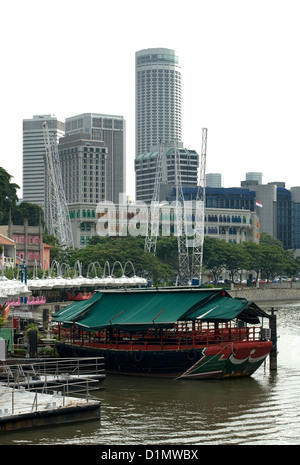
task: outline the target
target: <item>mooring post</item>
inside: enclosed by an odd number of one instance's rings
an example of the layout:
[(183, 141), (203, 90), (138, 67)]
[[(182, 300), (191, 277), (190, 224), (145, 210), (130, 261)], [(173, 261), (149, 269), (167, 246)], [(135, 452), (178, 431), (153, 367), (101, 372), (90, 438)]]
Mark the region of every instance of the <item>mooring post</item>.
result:
[(269, 321), (269, 325), (271, 330), (271, 340), (273, 344), (273, 347), (270, 353), (270, 358), (269, 356), (270, 364), (270, 370), (277, 370), (277, 330), (276, 317), (274, 308), (272, 308), (270, 317)]

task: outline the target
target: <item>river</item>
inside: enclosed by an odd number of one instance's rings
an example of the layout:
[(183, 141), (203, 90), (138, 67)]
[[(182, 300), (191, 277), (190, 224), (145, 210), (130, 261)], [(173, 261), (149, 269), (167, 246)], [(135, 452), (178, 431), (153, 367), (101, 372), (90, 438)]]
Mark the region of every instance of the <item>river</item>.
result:
[(101, 402), (101, 420), (60, 426), (47, 427), (0, 434), (0, 444), (29, 445), (89, 445), (93, 444), (106, 445), (182, 445), (300, 445), (300, 303), (276, 303), (259, 305), (266, 310), (275, 307), (277, 317), (278, 350), (277, 371), (269, 371), (269, 360), (250, 378), (228, 380), (196, 381), (147, 379), (134, 377), (107, 375), (106, 388), (94, 393)]

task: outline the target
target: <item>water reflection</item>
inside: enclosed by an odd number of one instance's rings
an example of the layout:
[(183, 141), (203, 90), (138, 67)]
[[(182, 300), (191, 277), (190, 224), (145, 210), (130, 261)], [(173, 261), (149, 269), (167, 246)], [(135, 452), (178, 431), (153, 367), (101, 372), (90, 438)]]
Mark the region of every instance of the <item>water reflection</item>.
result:
[(125, 444), (129, 445), (142, 444), (190, 445), (215, 444), (300, 444), (300, 404), (298, 398), (300, 386), (300, 305), (292, 303), (274, 306), (279, 309), (277, 313), (278, 333), (278, 372), (270, 372), (268, 361), (250, 378), (200, 381), (141, 378), (125, 376), (107, 376), (106, 390), (101, 390), (96, 393), (101, 402), (101, 422), (95, 421), (43, 429), (1, 434), (0, 444)]

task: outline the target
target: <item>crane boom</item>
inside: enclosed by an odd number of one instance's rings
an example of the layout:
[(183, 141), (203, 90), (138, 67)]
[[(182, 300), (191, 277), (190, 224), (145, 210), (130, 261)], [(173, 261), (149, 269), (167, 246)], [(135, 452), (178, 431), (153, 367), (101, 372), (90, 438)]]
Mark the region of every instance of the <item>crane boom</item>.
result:
[(43, 128), (45, 147), (45, 220), (48, 233), (56, 236), (63, 247), (73, 247), (73, 238), (70, 219), (65, 194), (63, 186), (60, 163), (56, 139), (50, 136), (49, 130), (47, 122), (43, 122)]

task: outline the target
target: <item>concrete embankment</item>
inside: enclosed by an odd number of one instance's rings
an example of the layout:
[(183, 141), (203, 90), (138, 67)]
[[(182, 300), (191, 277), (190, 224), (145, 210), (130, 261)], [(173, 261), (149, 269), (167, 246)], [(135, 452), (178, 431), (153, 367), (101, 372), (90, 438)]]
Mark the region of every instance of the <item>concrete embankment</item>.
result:
[(236, 297), (245, 298), (256, 303), (261, 302), (298, 301), (300, 305), (300, 283), (288, 282), (290, 283), (262, 284), (258, 287), (244, 287), (234, 286), (234, 289), (230, 289), (229, 292), (232, 297)]

